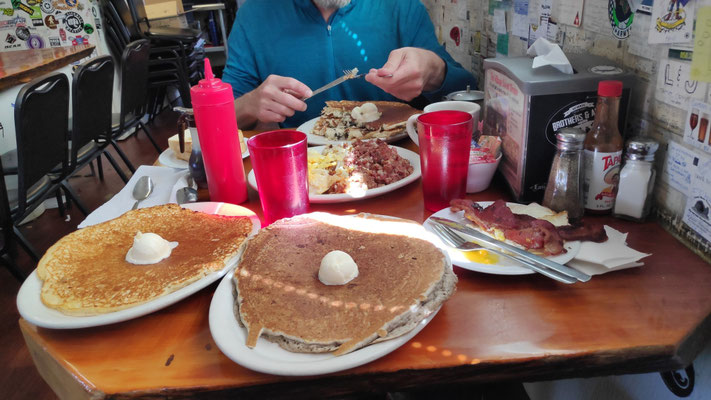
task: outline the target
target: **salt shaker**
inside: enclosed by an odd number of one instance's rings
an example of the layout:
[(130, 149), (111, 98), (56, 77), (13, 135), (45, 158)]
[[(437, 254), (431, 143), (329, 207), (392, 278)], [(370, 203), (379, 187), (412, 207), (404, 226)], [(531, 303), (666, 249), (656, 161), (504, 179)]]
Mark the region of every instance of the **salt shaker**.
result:
[(544, 196), (543, 205), (555, 211), (567, 211), (569, 219), (574, 221), (582, 217), (584, 212), (582, 184), (583, 184), (583, 161), (582, 150), (586, 136), (579, 128), (563, 128), (556, 134), (557, 144), (557, 150), (551, 168)]
[(641, 222), (645, 220), (649, 213), (651, 206), (652, 192), (656, 175), (653, 165), (655, 153), (658, 148), (658, 143), (651, 138), (632, 138), (627, 144), (624, 164), (620, 173), (619, 186), (613, 211), (615, 217)]
[(205, 58), (205, 78), (190, 90), (196, 124), (200, 137), (200, 141), (210, 197), (212, 201), (233, 203), (238, 204), (247, 200), (247, 188), (242, 158), (232, 90), (230, 85), (214, 77), (210, 66), (209, 59)]

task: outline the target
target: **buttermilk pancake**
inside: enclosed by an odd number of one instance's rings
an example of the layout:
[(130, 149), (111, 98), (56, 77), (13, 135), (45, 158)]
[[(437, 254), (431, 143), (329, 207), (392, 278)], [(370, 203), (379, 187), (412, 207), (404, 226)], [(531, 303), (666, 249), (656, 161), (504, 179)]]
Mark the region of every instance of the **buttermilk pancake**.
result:
[[(115, 219), (78, 230), (64, 237), (48, 249), (38, 264), (37, 273), (43, 284), (41, 291), (41, 300), (46, 306), (70, 315), (85, 316), (112, 312), (138, 305), (175, 291), (213, 272), (223, 269), (228, 261), (239, 256), (245, 241), (252, 229), (252, 223), (248, 217), (232, 217), (206, 214), (186, 209), (174, 204), (170, 204), (130, 211)], [(134, 237), (138, 231), (154, 233), (171, 242), (179, 242), (168, 257), (154, 264), (138, 265), (127, 262), (126, 256), (134, 241)]]
[[(235, 316), (247, 331), (246, 345), (254, 348), (260, 335), (289, 351), (317, 353), (330, 352), (341, 355), (373, 343), (398, 337), (408, 332), (442, 304), (454, 292), (457, 279), (445, 254), (430, 242), (417, 237), (427, 235), (422, 226), (410, 221), (366, 214), (339, 216), (323, 213), (314, 213), (275, 222), (250, 239), (234, 274), (235, 296)], [(335, 250), (347, 253), (357, 265), (358, 274), (345, 284), (324, 284), (319, 278), (320, 264), (325, 255)]]
[[(311, 133), (316, 135), (323, 136), (330, 140), (346, 140), (379, 138), (386, 139), (404, 131), (407, 120), (410, 116), (420, 111), (404, 103), (385, 101), (347, 101), (327, 101), (325, 106)], [(353, 111), (356, 107), (362, 107), (367, 103), (374, 105), (378, 114), (374, 120), (367, 122), (360, 122), (355, 119)]]

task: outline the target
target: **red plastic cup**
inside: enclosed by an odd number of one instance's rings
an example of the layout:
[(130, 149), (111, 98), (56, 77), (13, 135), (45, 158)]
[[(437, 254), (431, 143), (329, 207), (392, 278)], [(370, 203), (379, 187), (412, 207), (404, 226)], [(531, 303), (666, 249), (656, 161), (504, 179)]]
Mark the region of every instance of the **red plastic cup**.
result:
[(452, 199), (466, 197), (466, 187), (473, 126), (473, 119), (471, 114), (460, 111), (445, 110), (426, 113), (416, 118), (422, 174), (422, 183), (425, 209), (435, 212), (447, 207)]
[(302, 132), (290, 130), (263, 132), (248, 139), (247, 143), (254, 172), (265, 222), (268, 225), (279, 219), (293, 216), (308, 212), (309, 208), (307, 169), (307, 136)]

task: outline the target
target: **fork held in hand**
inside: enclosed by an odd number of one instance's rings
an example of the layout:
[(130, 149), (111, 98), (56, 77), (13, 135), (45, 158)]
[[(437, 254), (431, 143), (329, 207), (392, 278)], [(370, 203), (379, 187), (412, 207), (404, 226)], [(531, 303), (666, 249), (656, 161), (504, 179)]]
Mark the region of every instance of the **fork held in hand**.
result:
[(461, 251), (473, 251), (483, 249), (501, 256), (509, 258), (522, 264), (532, 270), (548, 277), (564, 283), (571, 284), (577, 282), (577, 279), (549, 269), (543, 268), (509, 254), (497, 250), (485, 248), (474, 243), (465, 240), (450, 228), (438, 223), (432, 223), (431, 225), (439, 237), (443, 239), (445, 243), (452, 247), (456, 248)]

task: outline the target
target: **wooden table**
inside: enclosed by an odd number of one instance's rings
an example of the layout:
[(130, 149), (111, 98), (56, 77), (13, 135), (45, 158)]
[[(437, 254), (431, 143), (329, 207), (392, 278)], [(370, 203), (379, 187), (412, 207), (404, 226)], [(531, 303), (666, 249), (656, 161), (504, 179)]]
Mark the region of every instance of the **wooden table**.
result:
[(91, 45), (78, 45), (76, 46), (23, 50), (0, 53), (0, 91), (9, 87), (27, 82), (43, 74), (48, 73), (64, 66), (88, 56), (94, 51), (95, 46)]
[[(493, 276), (454, 267), (459, 280), (456, 292), (424, 330), (393, 353), (368, 364), (339, 373), (312, 377), (282, 377), (253, 372), (234, 363), (218, 350), (208, 329), (208, 310), (216, 284), (175, 305), (145, 317), (110, 326), (70, 331), (42, 329), (20, 320), (21, 329), (39, 372), (61, 398), (128, 398), (170, 396), (217, 398), (239, 396), (266, 398), (304, 396), (312, 398), (366, 391), (395, 390), (435, 384), (513, 380), (520, 381), (670, 370), (689, 364), (709, 338), (711, 319), (711, 267), (652, 222), (641, 224), (604, 217), (596, 219), (629, 234), (628, 243), (633, 249), (654, 254), (644, 260), (645, 266), (594, 277), (590, 282), (567, 286), (538, 275), (518, 276)], [(359, 202), (311, 206), (312, 211), (326, 211), (338, 214), (368, 212), (397, 216), (423, 222), (431, 213), (423, 208), (420, 181), (388, 194)], [(507, 197), (501, 183), (469, 198), (481, 201)], [(257, 193), (250, 189), (249, 201), (243, 205), (261, 214)], [(414, 145), (408, 139), (397, 144), (413, 149)]]

